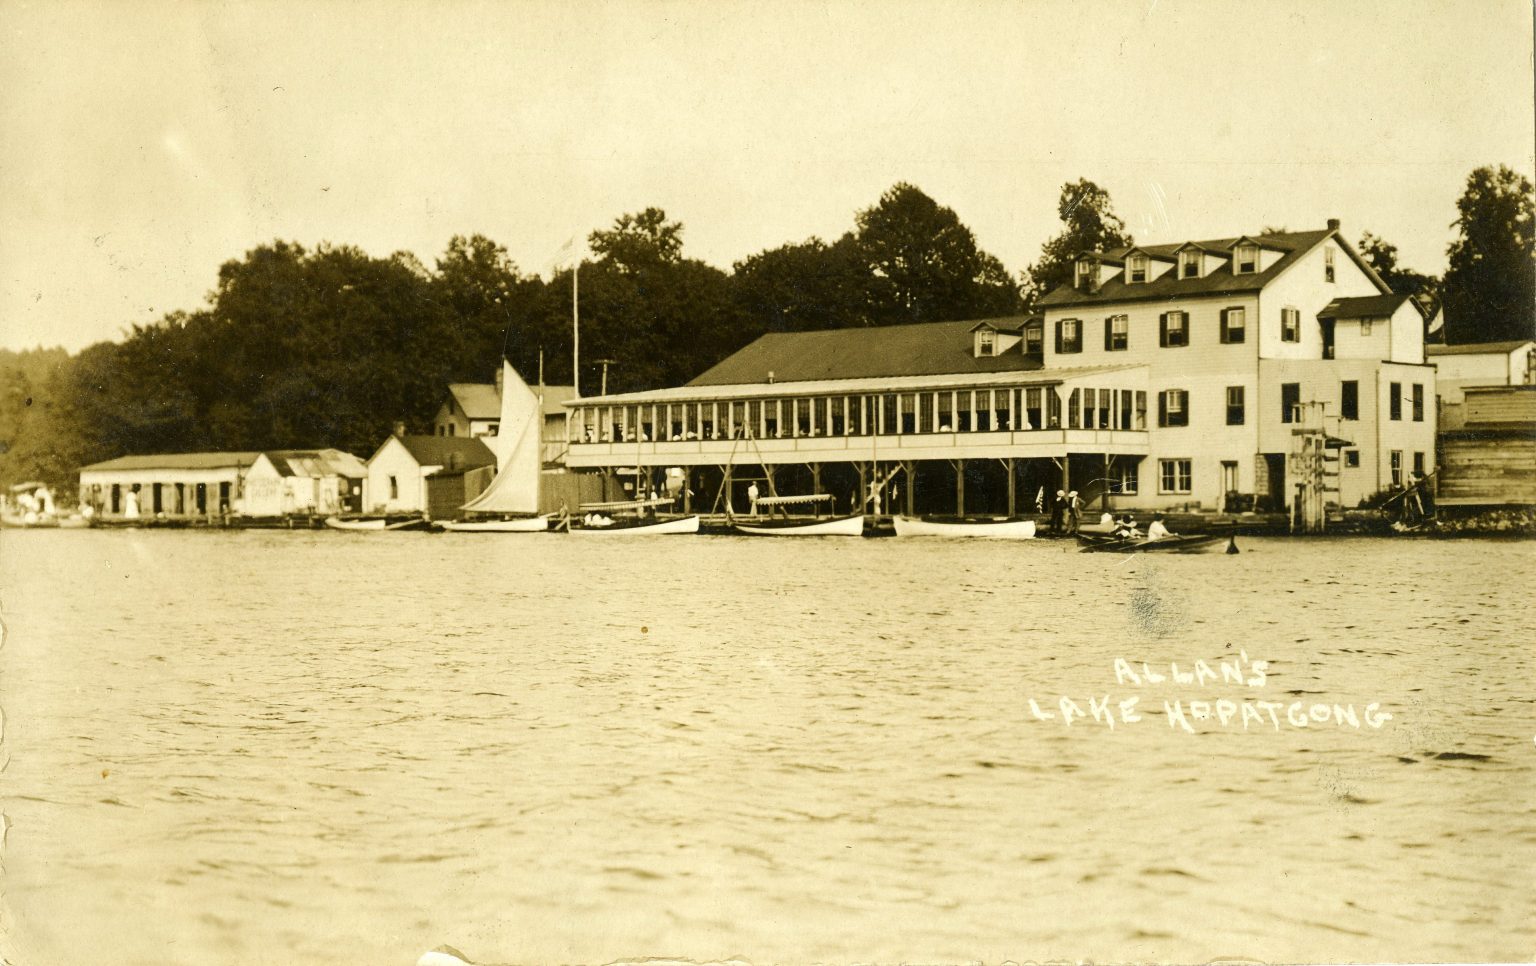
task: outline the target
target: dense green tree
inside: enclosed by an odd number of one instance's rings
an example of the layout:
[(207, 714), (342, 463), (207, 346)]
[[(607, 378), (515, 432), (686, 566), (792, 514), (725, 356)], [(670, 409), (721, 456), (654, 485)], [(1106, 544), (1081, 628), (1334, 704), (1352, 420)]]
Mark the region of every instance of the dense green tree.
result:
[(857, 214), (854, 246), (872, 275), (867, 306), (871, 323), (880, 324), (939, 321), (1009, 314), (1019, 309), (1018, 291), (999, 260), (978, 248), (974, 235), (954, 213), (911, 184), (898, 183), (884, 193), (877, 204)]
[(1399, 265), (1397, 247), (1366, 230), (1361, 236), (1358, 246), (1358, 252), (1393, 292), (1412, 296), (1422, 304), (1429, 315), (1433, 315), (1439, 304), (1439, 279)]
[(1090, 181), (1083, 179), (1063, 185), (1058, 202), (1058, 214), (1065, 228), (1043, 245), (1040, 259), (1025, 269), (1023, 290), (1025, 302), (1031, 307), (1048, 292), (1060, 286), (1073, 283), (1073, 259), (1083, 251), (1100, 251), (1129, 246), (1134, 243), (1123, 221), (1114, 213), (1111, 198), (1107, 191)]
[(1460, 235), (1448, 248), (1449, 264), (1441, 287), (1448, 343), (1463, 343), (1536, 338), (1536, 235), (1533, 231), (1533, 201), (1531, 181), (1506, 167), (1479, 167), (1469, 175), (1465, 190), (1457, 203), (1458, 217), (1453, 223)]
[(736, 263), (733, 268), (734, 297), (755, 335), (767, 331), (807, 331), (869, 324), (869, 289), (873, 278), (851, 233), (830, 245), (815, 237), (804, 242), (767, 250)]
[(616, 220), (612, 229), (595, 231), (589, 236), (588, 245), (594, 256), (625, 271), (634, 271), (656, 263), (674, 263), (681, 260), (683, 225), (679, 222), (669, 222), (663, 209), (651, 207), (637, 214), (625, 214)]

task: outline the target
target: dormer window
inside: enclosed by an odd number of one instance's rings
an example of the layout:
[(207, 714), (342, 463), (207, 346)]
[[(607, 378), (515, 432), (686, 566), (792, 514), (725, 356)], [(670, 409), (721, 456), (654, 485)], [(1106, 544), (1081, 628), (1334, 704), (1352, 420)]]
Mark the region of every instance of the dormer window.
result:
[(1129, 258), (1128, 269), (1128, 278), (1131, 283), (1143, 283), (1148, 280), (1149, 258), (1144, 255), (1134, 255)]
[(1043, 354), (1043, 320), (1037, 320), (1027, 323), (1023, 330), (1024, 344), (1024, 353), (1035, 355)]
[(1235, 274), (1254, 274), (1258, 269), (1259, 254), (1257, 246), (1251, 245), (1241, 245), (1236, 249), (1235, 268)]
[(1199, 251), (1191, 249), (1180, 252), (1180, 278), (1196, 278), (1200, 276), (1200, 261), (1201, 255)]
[(1076, 263), (1076, 287), (1080, 290), (1086, 291), (1090, 289), (1093, 281), (1094, 265), (1091, 259), (1082, 259)]
[(977, 352), (978, 356), (989, 357), (996, 355), (996, 334), (992, 329), (984, 327), (978, 331)]

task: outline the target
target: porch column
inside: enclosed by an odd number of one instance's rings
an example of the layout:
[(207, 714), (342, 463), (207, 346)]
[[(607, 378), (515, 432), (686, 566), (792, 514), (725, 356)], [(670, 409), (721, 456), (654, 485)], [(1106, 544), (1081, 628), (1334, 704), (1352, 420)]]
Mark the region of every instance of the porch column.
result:
[(1104, 465), (1103, 476), (1104, 480), (1103, 491), (1101, 497), (1101, 509), (1107, 513), (1110, 509), (1110, 490), (1111, 486), (1110, 482), (1111, 474), (1112, 457), (1107, 452), (1104, 456)]
[(905, 490), (904, 512), (909, 517), (914, 515), (915, 467), (915, 463), (911, 461), (904, 462)]
[(1010, 518), (1015, 515), (1016, 507), (1016, 485), (1015, 458), (1009, 457), (1002, 461), (1006, 469), (1007, 475), (1007, 514)]
[(951, 461), (956, 477), (956, 516), (963, 516), (965, 512), (965, 480), (964, 471), (966, 462), (963, 458)]

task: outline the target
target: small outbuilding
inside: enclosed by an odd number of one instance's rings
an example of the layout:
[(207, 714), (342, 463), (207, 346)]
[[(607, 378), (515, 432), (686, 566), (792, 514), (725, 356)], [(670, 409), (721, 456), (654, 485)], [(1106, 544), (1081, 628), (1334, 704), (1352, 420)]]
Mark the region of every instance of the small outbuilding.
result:
[(267, 455), (260, 452), (208, 452), (125, 456), (85, 466), (80, 470), (80, 502), (104, 520), (160, 519), (191, 520), (233, 515), (276, 516), (282, 513), (282, 475)]
[(375, 513), (424, 513), (434, 519), (458, 517), (461, 506), (484, 491), (496, 474), (496, 457), (483, 441), (475, 437), (395, 434), (388, 438), (367, 462), (367, 509)]

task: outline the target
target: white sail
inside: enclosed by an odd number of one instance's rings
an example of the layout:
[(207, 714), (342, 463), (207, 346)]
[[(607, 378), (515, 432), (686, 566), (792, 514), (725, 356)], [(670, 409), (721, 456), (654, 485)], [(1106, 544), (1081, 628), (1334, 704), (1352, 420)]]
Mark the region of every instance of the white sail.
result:
[(483, 513), (534, 513), (538, 512), (541, 465), (542, 406), (539, 397), (504, 360), (501, 413), (497, 435), (489, 442), (498, 462), (498, 473), (486, 490), (462, 507), (466, 510)]

